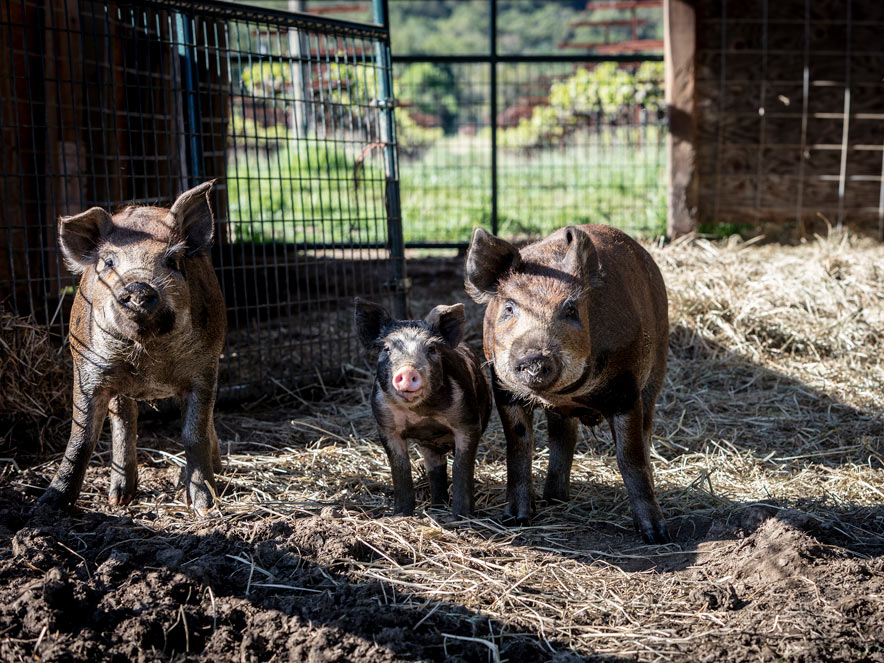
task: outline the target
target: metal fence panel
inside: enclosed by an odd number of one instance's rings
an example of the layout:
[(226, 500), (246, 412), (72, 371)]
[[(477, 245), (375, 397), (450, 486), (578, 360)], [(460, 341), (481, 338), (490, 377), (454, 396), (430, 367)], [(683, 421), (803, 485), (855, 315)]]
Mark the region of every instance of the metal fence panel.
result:
[(221, 395), (232, 395), (334, 374), (359, 355), (351, 326), (351, 298), (358, 294), (405, 308), (400, 220), (387, 214), (399, 175), (389, 109), (382, 90), (390, 75), (388, 31), (377, 26), (250, 8), (219, 2), (130, 2), (1, 0), (0, 9), (0, 167), (0, 290), (4, 307), (35, 316), (63, 338), (74, 282), (61, 265), (56, 246), (56, 218), (97, 205), (114, 210), (128, 204), (170, 204), (178, 193), (202, 181), (216, 178), (213, 202), (217, 224), (213, 259), (227, 300), (229, 329), (220, 375)]
[[(507, 46), (515, 42), (507, 20), (517, 3), (495, 0), (472, 0), (486, 9), (488, 19), (486, 48), (470, 53), (459, 53), (456, 39), (450, 53), (424, 52), (415, 44), (408, 53), (393, 53), (398, 100), (397, 119), (402, 167), (402, 200), (405, 238), (408, 248), (463, 247), (477, 224), (514, 239), (535, 238), (569, 223), (601, 223), (618, 226), (634, 234), (655, 235), (665, 233), (665, 119), (662, 54), (618, 52), (621, 44), (601, 45), (560, 43), (556, 52), (514, 52)], [(394, 0), (414, 11), (424, 7), (431, 18), (435, 10), (410, 0)], [(555, 8), (531, 5), (538, 17)], [(650, 3), (641, 11), (660, 12), (660, 3)], [(627, 43), (633, 47), (658, 43), (649, 39)], [(564, 35), (568, 26), (553, 26)], [(645, 16), (642, 25), (653, 22)], [(591, 46), (599, 52), (584, 52)]]

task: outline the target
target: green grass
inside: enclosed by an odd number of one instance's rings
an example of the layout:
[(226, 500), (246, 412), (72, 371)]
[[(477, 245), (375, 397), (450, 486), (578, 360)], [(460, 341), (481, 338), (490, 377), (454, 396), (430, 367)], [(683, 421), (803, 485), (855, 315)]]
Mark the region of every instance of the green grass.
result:
[[(656, 128), (650, 126), (640, 137), (624, 128), (590, 135), (573, 135), (570, 146), (537, 150), (502, 149), (498, 154), (499, 232), (506, 236), (537, 237), (569, 223), (607, 223), (637, 235), (657, 235), (665, 231), (665, 154)], [(228, 173), (232, 234), (237, 241), (331, 242), (384, 241), (386, 236), (381, 149), (373, 150), (359, 166), (359, 153), (350, 143), (309, 140), (271, 152), (253, 148), (228, 155)], [(490, 228), (491, 206), (490, 154), (484, 137), (453, 137), (441, 139), (417, 158), (400, 160), (400, 183), (405, 242), (466, 242), (475, 226)]]

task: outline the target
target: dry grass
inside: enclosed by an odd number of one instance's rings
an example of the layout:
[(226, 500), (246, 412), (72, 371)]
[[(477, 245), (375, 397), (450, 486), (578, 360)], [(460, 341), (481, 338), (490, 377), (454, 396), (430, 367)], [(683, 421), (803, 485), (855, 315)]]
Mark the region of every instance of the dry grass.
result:
[(69, 355), (66, 348), (60, 349), (57, 339), (52, 339), (46, 328), (31, 318), (22, 318), (0, 309), (0, 446), (15, 448), (18, 454), (39, 454), (53, 448), (50, 444), (69, 423), (65, 415), (70, 412), (71, 393)]
[[(653, 454), (660, 501), (679, 543), (654, 547), (641, 545), (634, 532), (608, 431), (581, 429), (569, 504), (542, 507), (533, 527), (513, 529), (499, 523), (505, 497), (505, 441), (495, 416), (483, 441), (477, 462), (477, 517), (459, 524), (440, 511), (424, 510), (415, 518), (388, 518), (391, 501), (389, 472), (367, 403), (371, 375), (356, 367), (352, 381), (317, 403), (291, 403), (269, 414), (218, 413), (217, 421), (225, 462), (220, 522), (238, 523), (317, 515), (335, 519), (373, 552), (372, 560), (341, 560), (353, 582), (381, 581), (401, 592), (399, 602), (457, 604), (504, 623), (507, 633), (479, 634), (495, 661), (505, 639), (531, 632), (552, 650), (563, 648), (652, 661), (727, 648), (748, 633), (768, 640), (771, 653), (792, 657), (809, 615), (830, 610), (820, 577), (803, 567), (805, 589), (790, 588), (793, 603), (775, 618), (769, 607), (786, 585), (768, 582), (753, 585), (725, 563), (742, 548), (735, 531), (751, 532), (765, 516), (778, 512), (788, 521), (799, 508), (814, 525), (853, 557), (879, 559), (884, 549), (884, 436), (884, 363), (884, 247), (841, 234), (794, 247), (691, 240), (651, 249), (667, 280), (673, 333), (668, 378), (657, 412)], [(130, 514), (176, 532), (203, 526), (190, 521), (174, 483), (183, 458), (155, 436), (140, 449), (158, 471), (144, 487)], [(86, 508), (97, 508), (106, 491), (107, 471), (93, 471), (87, 481)], [(749, 607), (728, 611), (709, 594), (736, 590)], [(538, 425), (535, 476), (542, 481), (546, 464), (545, 425)], [(478, 339), (480, 310), (470, 307), (470, 338)], [(436, 288), (433, 300), (415, 302), (417, 314), (443, 299)], [(467, 300), (454, 281), (450, 297)], [(872, 595), (877, 610), (884, 606), (884, 595)], [(37, 469), (47, 475), (54, 462)], [(415, 473), (423, 473), (415, 455)]]

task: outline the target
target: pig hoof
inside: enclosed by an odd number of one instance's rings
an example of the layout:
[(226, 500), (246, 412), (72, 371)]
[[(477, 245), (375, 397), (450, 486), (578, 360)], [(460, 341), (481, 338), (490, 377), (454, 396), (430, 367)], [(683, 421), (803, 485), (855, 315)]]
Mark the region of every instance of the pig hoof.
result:
[(536, 509), (533, 498), (532, 498), (529, 505), (521, 508), (508, 503), (504, 510), (504, 523), (511, 524), (518, 526), (525, 526), (530, 524)]
[(505, 512), (503, 521), (505, 525), (514, 526), (527, 526), (531, 524), (532, 519), (532, 515), (511, 515)]
[(132, 502), (135, 494), (135, 490), (126, 490), (125, 488), (117, 486), (112, 486), (108, 498), (109, 505), (116, 508), (126, 506)]
[(43, 505), (57, 509), (64, 509), (70, 506), (73, 501), (67, 493), (51, 485), (50, 485), (42, 496), (38, 500), (37, 505)]
[(655, 545), (660, 545), (670, 543), (671, 539), (664, 521), (660, 520), (652, 523), (645, 523), (640, 526), (639, 530), (645, 543)]
[(187, 503), (195, 512), (200, 517), (205, 517), (209, 514), (214, 504), (214, 500), (210, 491), (203, 485), (192, 486), (187, 495)]

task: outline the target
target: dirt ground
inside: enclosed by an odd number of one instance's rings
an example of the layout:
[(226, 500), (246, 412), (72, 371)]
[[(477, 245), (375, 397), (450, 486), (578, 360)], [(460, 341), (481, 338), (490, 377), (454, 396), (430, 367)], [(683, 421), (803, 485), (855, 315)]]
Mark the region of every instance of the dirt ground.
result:
[[(35, 506), (59, 458), (25, 466), (13, 458), (0, 458), (0, 661), (556, 661), (884, 661), (884, 347), (884, 250), (843, 238), (787, 248), (702, 243), (653, 249), (669, 286), (673, 330), (668, 381), (659, 404), (653, 450), (658, 496), (676, 542), (663, 546), (645, 546), (633, 529), (610, 437), (604, 429), (581, 430), (569, 504), (542, 505), (532, 526), (513, 529), (500, 522), (506, 487), (503, 437), (495, 416), (478, 454), (476, 518), (459, 521), (426, 506), (427, 484), (415, 454), (419, 510), (413, 518), (392, 517), (389, 472), (366, 404), (371, 378), (361, 366), (340, 387), (317, 385), (315, 401), (287, 395), (216, 414), (225, 466), (219, 481), (219, 513), (198, 521), (186, 509), (178, 482), (182, 459), (176, 421), (144, 420), (139, 440), (139, 495), (128, 509), (107, 507), (109, 444), (101, 442), (76, 509), (66, 514)], [(415, 313), (425, 313), (432, 304), (465, 297), (457, 282), (457, 262), (414, 267)], [(543, 481), (546, 460), (545, 425), (537, 425), (536, 481)], [(478, 341), (481, 311), (471, 304), (469, 340)], [(442, 288), (439, 272), (453, 275)], [(445, 296), (421, 298), (430, 289)]]

